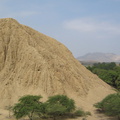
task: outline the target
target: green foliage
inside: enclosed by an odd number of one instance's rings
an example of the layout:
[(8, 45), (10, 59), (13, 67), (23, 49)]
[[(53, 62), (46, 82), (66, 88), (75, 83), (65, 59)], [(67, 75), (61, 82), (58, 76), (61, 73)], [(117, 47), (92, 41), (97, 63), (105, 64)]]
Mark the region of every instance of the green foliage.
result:
[(47, 118), (47, 116), (48, 116), (46, 112), (47, 104), (46, 103), (42, 103), (38, 106), (40, 107), (37, 109), (35, 113), (40, 117)]
[(76, 116), (84, 116), (85, 114), (85, 112), (81, 109), (77, 110), (74, 112), (75, 117)]
[(66, 111), (66, 108), (63, 106), (59, 104), (48, 104), (46, 110), (47, 114), (54, 117), (55, 116), (57, 116), (64, 115)]
[(116, 86), (120, 91), (120, 74), (115, 82)]
[(24, 96), (20, 98), (18, 103), (13, 106), (13, 110), (14, 114), (17, 119), (27, 116), (28, 116), (30, 120), (32, 120), (34, 112), (38, 110), (39, 108), (39, 103), (40, 105), (39, 99), (43, 97), (39, 96), (27, 95), (28, 96)]
[(54, 95), (56, 96), (49, 97), (48, 101), (46, 102), (53, 105), (54, 104), (60, 105), (65, 108), (65, 112), (72, 112), (75, 108), (75, 104), (74, 100), (68, 98), (67, 96), (63, 95)]
[(107, 70), (113, 70), (114, 68), (115, 66), (116, 68), (116, 64), (114, 62), (108, 63), (102, 62), (104, 63), (95, 63), (93, 66), (96, 68)]
[(80, 116), (84, 116), (88, 115), (88, 113), (83, 111), (84, 110), (78, 110), (75, 112), (74, 113), (76, 106), (75, 108), (75, 103), (73, 99), (71, 99), (64, 95), (57, 95), (49, 97), (47, 101), (43, 103), (38, 100), (43, 97), (39, 96), (28, 95), (26, 96), (21, 97), (18, 101), (18, 103), (13, 106), (13, 111), (16, 118), (19, 119), (23, 117), (24, 117), (28, 116), (30, 120), (33, 120), (34, 117), (45, 118), (51, 118), (51, 117), (55, 120), (57, 116), (58, 118), (61, 117), (67, 117)]
[(63, 95), (57, 95), (53, 96), (49, 97), (49, 98), (46, 103), (47, 104), (46, 109), (46, 113), (51, 116), (55, 119), (55, 117), (61, 116), (65, 116), (65, 114), (72, 112), (74, 109), (75, 111), (75, 105), (74, 100), (68, 98), (67, 96)]
[(92, 72), (95, 74), (96, 74), (103, 80), (110, 85), (118, 89), (120, 89), (120, 66), (118, 66), (113, 62), (111, 63), (95, 63), (92, 67), (88, 66), (90, 67), (86, 67)]
[(94, 105), (95, 107), (99, 109), (107, 115), (112, 116), (116, 116), (120, 117), (120, 93), (115, 93), (117, 94), (113, 94), (109, 95), (100, 102)]
[(86, 112), (81, 109), (79, 109), (75, 111), (74, 114), (76, 116), (82, 116), (87, 117), (85, 116), (91, 115), (91, 113), (87, 111), (88, 112)]

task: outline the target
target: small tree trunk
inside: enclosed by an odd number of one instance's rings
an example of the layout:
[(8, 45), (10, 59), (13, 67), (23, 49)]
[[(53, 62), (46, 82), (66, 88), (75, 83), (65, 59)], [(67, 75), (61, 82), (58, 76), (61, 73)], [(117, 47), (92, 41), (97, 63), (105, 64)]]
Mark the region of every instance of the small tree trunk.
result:
[(33, 117), (34, 109), (29, 116), (28, 116), (30, 120), (33, 120)]
[(31, 115), (27, 116), (29, 117), (29, 120), (33, 120)]

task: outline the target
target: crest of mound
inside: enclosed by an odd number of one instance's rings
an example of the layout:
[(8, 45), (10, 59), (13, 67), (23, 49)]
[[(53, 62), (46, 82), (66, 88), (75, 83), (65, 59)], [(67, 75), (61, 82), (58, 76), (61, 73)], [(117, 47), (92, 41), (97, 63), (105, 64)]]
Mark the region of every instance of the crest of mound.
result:
[(62, 44), (54, 39), (36, 31), (29, 27), (20, 24), (15, 20), (11, 18), (7, 18), (5, 19), (0, 19), (0, 84), (0, 106), (5, 106), (8, 104), (12, 104), (17, 101), (20, 96), (27, 94), (40, 94), (45, 97), (52, 95), (59, 94), (65, 94), (76, 100), (79, 105), (80, 100), (85, 102), (89, 101), (89, 105), (104, 97), (108, 94), (113, 92), (110, 87), (96, 76), (89, 71), (75, 59), (70, 51)]

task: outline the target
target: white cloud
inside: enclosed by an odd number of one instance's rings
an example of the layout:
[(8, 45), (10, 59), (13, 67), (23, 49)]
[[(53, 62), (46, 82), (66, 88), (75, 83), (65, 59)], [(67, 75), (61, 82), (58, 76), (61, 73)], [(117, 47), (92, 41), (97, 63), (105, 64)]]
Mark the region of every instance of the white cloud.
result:
[(80, 32), (88, 32), (86, 33), (90, 32), (88, 33), (101, 32), (105, 32), (113, 34), (120, 34), (120, 25), (113, 24), (105, 21), (102, 21), (90, 18), (82, 18), (80, 19), (76, 19), (68, 21), (64, 23), (64, 27), (67, 29), (74, 30)]

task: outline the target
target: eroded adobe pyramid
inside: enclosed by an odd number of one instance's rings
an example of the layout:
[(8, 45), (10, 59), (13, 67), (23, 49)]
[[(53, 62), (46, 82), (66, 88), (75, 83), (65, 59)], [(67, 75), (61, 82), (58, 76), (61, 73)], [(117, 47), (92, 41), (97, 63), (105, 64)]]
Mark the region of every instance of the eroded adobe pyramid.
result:
[[(16, 102), (20, 96), (27, 94), (32, 94), (41, 95), (45, 97), (52, 95), (59, 94), (65, 94), (74, 99), (78, 105), (82, 105), (86, 107), (92, 104), (106, 96), (108, 94), (113, 92), (110, 87), (96, 76), (89, 71), (74, 58), (72, 54), (65, 46), (54, 39), (36, 31), (29, 27), (20, 24), (15, 20), (11, 18), (7, 18), (5, 19), (0, 19), (0, 107), (3, 107), (7, 105), (10, 105)], [(85, 103), (83, 104), (80, 103)]]

